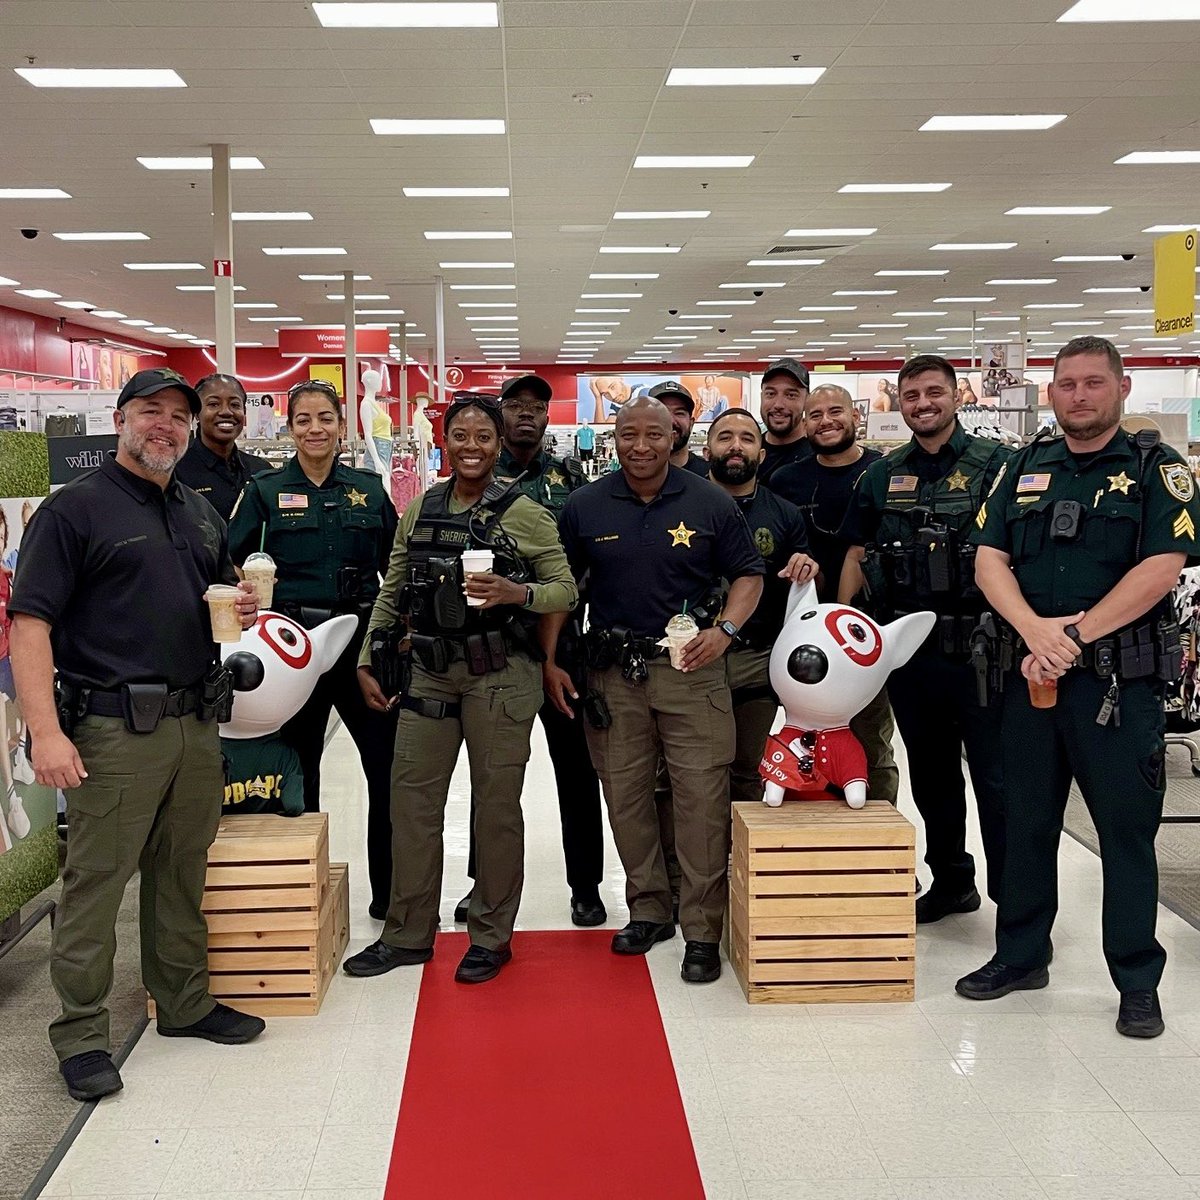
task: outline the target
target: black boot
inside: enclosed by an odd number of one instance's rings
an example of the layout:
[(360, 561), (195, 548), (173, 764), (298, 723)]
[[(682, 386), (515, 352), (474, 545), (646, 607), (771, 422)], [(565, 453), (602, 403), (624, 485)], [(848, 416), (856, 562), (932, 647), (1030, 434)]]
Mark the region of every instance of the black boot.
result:
[(60, 1063), (60, 1070), (72, 1098), (81, 1101), (93, 1101), (120, 1091), (123, 1086), (122, 1078), (107, 1051), (88, 1051), (68, 1057)]
[(954, 990), (963, 997), (974, 1000), (986, 1000), (997, 999), (1017, 990), (1038, 990), (1046, 987), (1050, 981), (1047, 967), (1027, 968), (1008, 966), (993, 958), (981, 968), (959, 979)]
[(456, 981), (463, 983), (482, 983), (495, 978), (512, 957), (511, 949), (507, 945), (495, 950), (472, 944), (460, 962), (455, 974)]
[(681, 968), (681, 978), (688, 983), (709, 983), (717, 980), (721, 973), (721, 964), (718, 944), (714, 942), (706, 942), (695, 940), (687, 940)]
[(1158, 1037), (1164, 1032), (1165, 1028), (1158, 996), (1156, 990), (1136, 990), (1122, 993), (1119, 1014), (1116, 1024), (1117, 1031), (1124, 1036), (1147, 1039)]
[(573, 892), (571, 900), (571, 919), (573, 924), (580, 927), (593, 927), (603, 925), (607, 919), (607, 913), (597, 891), (589, 892)]
[(371, 977), (383, 974), (399, 967), (415, 965), (429, 961), (433, 956), (433, 947), (414, 949), (389, 946), (380, 939), (343, 962), (343, 972), (358, 977)]
[(981, 907), (981, 898), (974, 886), (965, 892), (955, 893), (935, 885), (916, 899), (915, 906), (917, 924), (933, 923), (953, 914), (974, 912)]
[(673, 938), (675, 934), (675, 923), (658, 924), (653, 922), (632, 920), (612, 938), (611, 948), (614, 953), (628, 955), (639, 955), (647, 953), (654, 944)]

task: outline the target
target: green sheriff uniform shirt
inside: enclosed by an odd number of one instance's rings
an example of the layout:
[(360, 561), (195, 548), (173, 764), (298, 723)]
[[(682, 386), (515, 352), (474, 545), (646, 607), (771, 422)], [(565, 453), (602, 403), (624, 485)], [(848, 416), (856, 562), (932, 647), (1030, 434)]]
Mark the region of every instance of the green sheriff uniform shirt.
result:
[[(303, 605), (318, 608), (352, 608), (355, 601), (371, 602), (378, 591), (377, 576), (385, 571), (398, 517), (378, 475), (335, 463), (322, 485), (313, 484), (294, 457), (280, 469), (253, 477), (246, 485), (229, 520), (230, 555), (238, 565), (261, 546), (278, 565), (273, 605)], [(358, 596), (350, 596), (342, 570), (347, 567), (359, 570)]]
[(549, 511), (557, 518), (571, 493), (589, 482), (578, 459), (567, 457), (553, 457), (541, 450), (523, 469), (506, 448), (502, 448), (494, 473), (496, 481), (511, 482), (524, 472), (524, 476), (518, 486), (518, 491)]
[[(535, 579), (529, 583), (534, 597), (527, 610), (535, 613), (570, 611), (578, 601), (578, 589), (559, 539), (554, 517), (537, 503), (524, 496), (518, 496), (495, 523), (497, 528), (512, 538), (519, 554), (527, 560)], [(399, 615), (397, 604), (398, 595), (407, 580), (408, 543), (420, 514), (422, 497), (418, 497), (401, 516), (382, 587), (375, 602), (359, 659), (359, 666), (370, 666), (370, 632), (378, 628), (390, 628), (396, 625)], [(458, 501), (451, 492), (448, 505), (452, 514), (464, 511), (468, 506)]]
[[(1160, 444), (1149, 453), (1143, 473), (1134, 436), (1118, 429), (1104, 449), (1087, 455), (1073, 455), (1062, 438), (1039, 442), (1017, 455), (999, 475), (976, 518), (972, 541), (1007, 553), (1024, 599), (1042, 617), (1067, 616), (1095, 605), (1139, 562), (1162, 553), (1182, 553), (1191, 558), (1200, 554), (1200, 503), (1189, 467), (1175, 451)], [(1078, 535), (1074, 541), (1057, 541), (1051, 535), (1054, 508), (1059, 501), (1077, 501), (1083, 508)]]

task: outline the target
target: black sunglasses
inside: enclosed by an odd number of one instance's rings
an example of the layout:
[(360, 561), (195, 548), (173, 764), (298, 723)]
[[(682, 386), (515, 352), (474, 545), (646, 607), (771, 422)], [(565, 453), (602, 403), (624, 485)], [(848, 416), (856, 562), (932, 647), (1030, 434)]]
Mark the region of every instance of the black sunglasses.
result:
[(293, 385), (289, 390), (287, 394), (289, 401), (297, 395), (305, 392), (318, 391), (330, 396), (335, 400), (340, 402), (340, 397), (336, 388), (325, 380), (303, 380)]

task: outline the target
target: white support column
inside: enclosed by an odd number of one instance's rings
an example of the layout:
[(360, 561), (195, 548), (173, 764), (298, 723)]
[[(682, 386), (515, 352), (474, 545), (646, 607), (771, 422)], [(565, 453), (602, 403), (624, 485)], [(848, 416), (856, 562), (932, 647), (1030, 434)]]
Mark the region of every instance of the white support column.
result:
[(345, 348), (344, 381), (348, 443), (353, 451), (358, 435), (357, 371), (355, 299), (354, 272), (350, 270), (343, 273)]
[[(214, 301), (215, 326), (214, 335), (218, 372), (236, 375), (236, 357), (234, 311), (233, 242), (232, 219), (232, 195), (229, 145), (213, 144), (211, 148), (212, 158), (212, 181)], [(218, 263), (230, 263), (228, 274), (218, 274)]]
[(408, 437), (410, 428), (408, 409), (407, 344), (407, 326), (402, 322), (399, 337), (399, 355), (401, 360), (399, 396), (400, 400), (400, 417), (399, 432), (402, 439)]
[(442, 275), (437, 275), (434, 280), (435, 293), (436, 352), (437, 372), (434, 399), (438, 402), (446, 402), (445, 389), (446, 371), (445, 348), (444, 291), (444, 279)]

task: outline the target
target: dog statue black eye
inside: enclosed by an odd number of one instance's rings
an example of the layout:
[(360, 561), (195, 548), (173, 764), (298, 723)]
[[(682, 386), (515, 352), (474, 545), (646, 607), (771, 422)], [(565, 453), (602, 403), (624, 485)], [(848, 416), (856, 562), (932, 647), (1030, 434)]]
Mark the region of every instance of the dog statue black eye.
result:
[(848, 625), (848, 631), (850, 635), (855, 641), (862, 642), (867, 641), (867, 636), (866, 631), (861, 624), (855, 622)]
[(294, 631), (287, 628), (282, 628), (279, 633), (280, 640), (289, 646), (296, 646), (299, 641)]
[(817, 646), (803, 645), (794, 649), (787, 659), (787, 669), (790, 676), (798, 682), (806, 684), (815, 684), (820, 682), (827, 676), (829, 664), (826, 655)]

